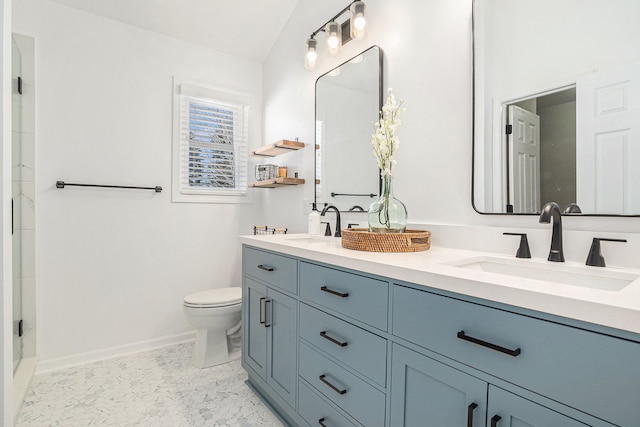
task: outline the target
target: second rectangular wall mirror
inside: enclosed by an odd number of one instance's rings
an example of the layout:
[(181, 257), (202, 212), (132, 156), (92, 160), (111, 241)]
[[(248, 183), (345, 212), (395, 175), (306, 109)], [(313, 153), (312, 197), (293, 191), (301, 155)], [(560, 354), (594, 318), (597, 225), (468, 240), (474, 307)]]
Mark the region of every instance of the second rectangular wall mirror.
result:
[(564, 209), (575, 211), (579, 208), (582, 214), (640, 216), (640, 79), (640, 0), (473, 0), (474, 71), (474, 120), (473, 205), (479, 213), (538, 214), (546, 202), (555, 201)]

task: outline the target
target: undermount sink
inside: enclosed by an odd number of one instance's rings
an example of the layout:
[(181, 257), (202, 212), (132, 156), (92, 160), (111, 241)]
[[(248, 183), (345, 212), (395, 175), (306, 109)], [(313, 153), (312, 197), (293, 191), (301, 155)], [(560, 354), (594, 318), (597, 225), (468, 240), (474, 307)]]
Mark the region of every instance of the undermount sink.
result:
[(563, 263), (543, 262), (525, 259), (506, 259), (495, 257), (475, 257), (444, 264), (456, 267), (467, 269), (499, 274), (518, 278), (539, 280), (580, 287), (610, 291), (620, 291), (640, 277), (640, 275), (629, 272), (614, 270), (607, 268), (567, 265)]

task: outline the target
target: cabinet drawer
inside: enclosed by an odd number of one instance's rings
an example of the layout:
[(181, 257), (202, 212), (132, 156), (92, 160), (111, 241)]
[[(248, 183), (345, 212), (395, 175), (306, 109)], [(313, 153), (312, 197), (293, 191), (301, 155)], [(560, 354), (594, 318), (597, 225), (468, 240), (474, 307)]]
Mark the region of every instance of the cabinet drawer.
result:
[(385, 331), (387, 330), (388, 299), (388, 286), (387, 282), (312, 264), (300, 262), (300, 292), (301, 296), (321, 305)]
[(297, 293), (297, 262), (295, 259), (244, 246), (243, 251), (243, 272), (269, 284), (292, 293)]
[(300, 304), (300, 336), (334, 357), (341, 362), (349, 366), (384, 387), (386, 382), (387, 340), (309, 306)]
[(640, 344), (580, 329), (413, 289), (395, 285), (393, 299), (393, 334), (463, 363), (590, 414), (620, 425), (637, 425), (636, 407), (640, 390), (640, 370), (636, 366), (640, 357)]
[(385, 395), (371, 385), (360, 379), (353, 374), (339, 366), (301, 341), (299, 352), (299, 375), (312, 385), (322, 394), (359, 422), (368, 427), (383, 426), (385, 421)]
[(299, 413), (305, 421), (306, 421), (312, 426), (320, 426), (324, 425), (328, 427), (357, 427), (357, 424), (355, 424), (342, 415), (331, 405), (313, 391), (302, 381), (299, 382)]

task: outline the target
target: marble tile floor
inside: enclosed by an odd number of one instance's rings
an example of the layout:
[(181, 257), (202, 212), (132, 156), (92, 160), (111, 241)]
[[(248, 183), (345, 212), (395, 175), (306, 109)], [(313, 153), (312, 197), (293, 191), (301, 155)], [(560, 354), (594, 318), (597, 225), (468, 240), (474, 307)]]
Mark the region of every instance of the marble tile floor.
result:
[(173, 427), (185, 426), (242, 427), (278, 427), (283, 425), (245, 383), (247, 376), (239, 360), (205, 369), (199, 369), (191, 366), (191, 342), (38, 375), (32, 381), (16, 425), (20, 427), (37, 427), (52, 426), (75, 427), (95, 425)]

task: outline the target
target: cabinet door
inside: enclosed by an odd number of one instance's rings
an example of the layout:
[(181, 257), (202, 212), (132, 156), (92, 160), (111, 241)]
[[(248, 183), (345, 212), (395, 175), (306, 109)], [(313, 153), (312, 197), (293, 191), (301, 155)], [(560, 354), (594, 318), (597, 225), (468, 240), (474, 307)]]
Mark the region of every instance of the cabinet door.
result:
[(391, 401), (391, 425), (395, 427), (432, 426), (467, 426), (479, 427), (485, 425), (487, 383), (453, 368), (415, 352), (394, 344), (392, 356)]
[(294, 409), (297, 386), (297, 356), (296, 352), (297, 332), (297, 301), (270, 288), (266, 302), (266, 312), (267, 320), (266, 324), (268, 344), (267, 373), (267, 383)]
[(533, 402), (494, 386), (489, 386), (489, 391), (487, 419), (487, 426), (495, 427), (578, 427), (587, 425)]
[(267, 328), (265, 328), (266, 311), (267, 287), (245, 276), (244, 281), (243, 304), (243, 348), (242, 355), (244, 363), (263, 379), (266, 380), (267, 354)]

